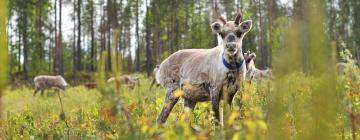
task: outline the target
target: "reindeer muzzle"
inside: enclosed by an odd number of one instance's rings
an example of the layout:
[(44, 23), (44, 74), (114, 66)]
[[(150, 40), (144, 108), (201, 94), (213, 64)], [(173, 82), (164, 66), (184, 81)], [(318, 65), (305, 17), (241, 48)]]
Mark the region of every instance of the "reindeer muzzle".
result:
[(234, 43), (228, 43), (225, 45), (226, 51), (230, 54), (235, 54), (237, 51), (236, 44)]

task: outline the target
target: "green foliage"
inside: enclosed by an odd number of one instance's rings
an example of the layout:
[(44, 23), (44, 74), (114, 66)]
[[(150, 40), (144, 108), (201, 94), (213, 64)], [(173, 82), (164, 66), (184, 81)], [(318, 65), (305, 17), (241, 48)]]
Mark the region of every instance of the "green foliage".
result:
[[(274, 67), (276, 75), (274, 96), (271, 98), (269, 119), (270, 123), (269, 127), (271, 139), (280, 139), (282, 138), (289, 139), (293, 138), (298, 139), (335, 139), (337, 136), (337, 131), (340, 127), (333, 123), (341, 113), (339, 111), (341, 107), (341, 100), (338, 96), (336, 90), (335, 62), (334, 51), (334, 46), (330, 44), (323, 28), (324, 16), (320, 0), (306, 3), (307, 11), (302, 13), (308, 22), (306, 23), (297, 20), (289, 27), (285, 39), (285, 47), (279, 53), (278, 58), (275, 59)], [(295, 72), (304, 72), (308, 76), (290, 76)], [(290, 125), (293, 129), (286, 129)], [(297, 88), (302, 85), (301, 89)], [(304, 40), (308, 42), (306, 44)]]
[(285, 30), (287, 27), (288, 19), (285, 17), (281, 17), (277, 19), (276, 18), (275, 23), (273, 28), (272, 39), (273, 40), (270, 40), (272, 47), (272, 54), (277, 55), (281, 46), (284, 46), (284, 42), (285, 42), (283, 37), (285, 32)]
[[(47, 60), (52, 57), (49, 53), (50, 49), (49, 44), (45, 45), (49, 38), (45, 36), (47, 31), (50, 31), (50, 21), (48, 21), (49, 15), (51, 8), (51, 2), (48, 0), (36, 1), (30, 1), (26, 3), (20, 0), (11, 0), (7, 6), (9, 13), (8, 29), (10, 29), (8, 34), (9, 38), (9, 56), (11, 57), (10, 62), (10, 74), (18, 74), (23, 71), (24, 66), (21, 66), (25, 59), (28, 60), (26, 64), (28, 72), (28, 79), (30, 79), (35, 75), (39, 74), (48, 73), (50, 64)], [(25, 55), (25, 50), (27, 50), (27, 57), (23, 58)], [(16, 41), (11, 41), (15, 39), (16, 37)]]

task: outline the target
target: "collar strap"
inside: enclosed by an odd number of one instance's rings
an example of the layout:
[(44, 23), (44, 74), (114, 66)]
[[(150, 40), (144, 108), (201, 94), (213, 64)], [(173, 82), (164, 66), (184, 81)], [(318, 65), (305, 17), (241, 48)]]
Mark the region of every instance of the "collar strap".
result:
[(244, 61), (240, 59), (238, 60), (240, 61), (236, 61), (235, 64), (228, 63), (225, 59), (224, 57), (224, 53), (222, 56), (222, 62), (224, 65), (224, 66), (230, 70), (235, 70), (239, 69), (242, 65)]

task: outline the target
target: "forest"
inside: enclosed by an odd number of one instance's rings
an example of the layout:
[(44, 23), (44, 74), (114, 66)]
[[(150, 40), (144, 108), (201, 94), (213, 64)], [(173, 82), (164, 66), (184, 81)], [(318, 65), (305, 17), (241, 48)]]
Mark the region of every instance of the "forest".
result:
[[(202, 139), (244, 139), (248, 140), (261, 139), (329, 139), (356, 140), (360, 138), (360, 0), (354, 0), (26, 0), (0, 0), (0, 139)], [(244, 59), (239, 67), (232, 71), (232, 64), (227, 65), (228, 50), (232, 47), (229, 41), (232, 34), (237, 42), (235, 50), (240, 49), (240, 53), (234, 55)], [(190, 93), (197, 90), (199, 94), (204, 91), (208, 100), (204, 101), (189, 100), (198, 95)], [(218, 48), (222, 50), (222, 62), (209, 54)], [(225, 79), (217, 89), (216, 79)], [(179, 66), (182, 70), (173, 70)]]

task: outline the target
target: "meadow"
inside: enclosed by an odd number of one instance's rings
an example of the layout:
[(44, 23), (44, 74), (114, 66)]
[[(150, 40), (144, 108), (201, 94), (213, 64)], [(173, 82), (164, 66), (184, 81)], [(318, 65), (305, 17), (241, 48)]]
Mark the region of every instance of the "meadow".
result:
[[(360, 119), (360, 37), (360, 4), (359, 0), (337, 1), (312, 0), (314, 1), (295, 0), (280, 4), (280, 0), (259, 1), (261, 0), (217, 1), (162, 1), (148, 0), (144, 1), (134, 0), (69, 0), (65, 1), (43, 0), (25, 3), (21, 0), (0, 0), (0, 21), (0, 139), (28, 139), (32, 140), (43, 139), (102, 139), (141, 140), (145, 139), (184, 140), (205, 140), (209, 139), (234, 140), (249, 140), (268, 139), (275, 140), (312, 139), (331, 140), (335, 139), (348, 140), (360, 140)], [(223, 16), (230, 21), (242, 12), (245, 20), (253, 20), (253, 26), (250, 32), (237, 43), (242, 52), (252, 51), (257, 55), (255, 64), (258, 69), (272, 68), (275, 78), (239, 83), (241, 87), (235, 97), (231, 106), (221, 100), (220, 109), (221, 125), (215, 125), (211, 102), (198, 103), (193, 112), (185, 109), (183, 98), (176, 104), (165, 124), (160, 126), (156, 121), (164, 103), (165, 91), (162, 87), (149, 88), (152, 80), (150, 76), (155, 66), (180, 49), (224, 47), (219, 37), (223, 36), (223, 31), (215, 34), (209, 26), (218, 21), (218, 16)], [(65, 91), (46, 90), (45, 95), (33, 96), (34, 86), (33, 78), (39, 75), (62, 75), (71, 86)], [(140, 84), (132, 90), (118, 79), (123, 73), (140, 76)], [(338, 62), (346, 63), (346, 73), (340, 73), (335, 69)], [(113, 85), (105, 82), (110, 76), (118, 77)], [(82, 85), (90, 82), (95, 83), (97, 88), (89, 89)], [(178, 89), (173, 95), (181, 97), (184, 93)], [(227, 97), (227, 91), (224, 87), (223, 97)]]
[[(64, 92), (58, 92), (54, 90), (47, 90), (43, 97), (39, 94), (33, 98), (33, 87), (7, 88), (1, 99), (2, 104), (0, 136), (4, 139), (235, 139), (267, 139), (271, 128), (269, 117), (270, 107), (269, 103), (273, 100), (274, 81), (264, 80), (244, 84), (242, 89), (238, 92), (231, 107), (222, 103), (221, 108), (223, 125), (215, 126), (212, 117), (211, 104), (207, 102), (197, 104), (194, 113), (184, 109), (182, 99), (178, 102), (165, 125), (161, 126), (156, 123), (156, 119), (161, 110), (164, 99), (165, 91), (160, 87), (149, 89), (151, 80), (142, 75), (140, 85), (131, 90), (125, 86), (120, 86), (120, 91), (115, 94), (115, 85), (108, 85), (103, 89), (88, 89), (83, 86), (77, 86), (71, 87)], [(293, 139), (300, 138), (310, 126), (306, 123), (311, 115), (312, 93), (318, 79), (299, 72), (289, 74), (283, 83), (287, 94), (282, 97), (278, 108), (283, 108), (285, 113), (282, 121), (286, 122), (283, 129), (288, 132), (286, 136)], [(358, 118), (354, 120), (352, 114), (358, 114), (360, 107), (360, 85), (359, 80), (353, 78), (359, 78), (359, 72), (356, 70), (345, 76), (338, 77), (338, 92), (338, 99), (342, 102), (341, 109), (337, 110), (336, 122), (330, 125), (338, 130), (334, 133), (338, 139), (351, 139), (359, 135), (357, 130), (352, 130), (353, 125), (359, 125)], [(63, 114), (58, 95), (61, 97), (63, 105)], [(106, 99), (110, 97), (119, 100)]]

